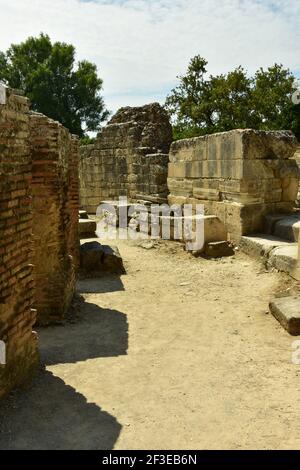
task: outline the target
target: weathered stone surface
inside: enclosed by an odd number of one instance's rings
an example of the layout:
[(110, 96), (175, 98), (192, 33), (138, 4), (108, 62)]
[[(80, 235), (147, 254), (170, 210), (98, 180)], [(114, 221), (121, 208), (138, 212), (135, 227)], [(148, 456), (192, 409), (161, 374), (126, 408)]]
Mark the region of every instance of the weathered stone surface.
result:
[(270, 268), (274, 268), (279, 271), (287, 273), (293, 277), (296, 272), (298, 260), (298, 243), (290, 243), (285, 246), (280, 246), (275, 248), (270, 252), (268, 261), (267, 262), (267, 266)]
[(99, 274), (103, 272), (108, 272), (114, 274), (125, 274), (126, 272), (124, 267), (122, 258), (117, 247), (113, 247), (106, 245), (102, 245), (96, 241), (88, 242), (81, 245), (80, 250), (80, 264), (81, 270), (84, 274), (91, 275), (95, 275)]
[(29, 145), (29, 107), (27, 99), (15, 94), (12, 90), (5, 88), (5, 94), (0, 105), (0, 340), (6, 344), (6, 365), (0, 365), (0, 398), (14, 387), (25, 381), (38, 366), (37, 334), (32, 331), (36, 318), (36, 312), (34, 308), (34, 273), (33, 269), (32, 208), (31, 172), (32, 160)]
[(296, 296), (291, 297), (284, 297), (276, 299), (270, 303), (270, 310), (273, 315), (280, 323), (290, 334), (295, 336), (300, 335), (300, 297)]
[(116, 274), (125, 274), (125, 271), (126, 272), (124, 267), (122, 258), (117, 247), (110, 246), (106, 245), (103, 245), (102, 248), (104, 256), (103, 258), (103, 262), (104, 270), (111, 273)]
[(133, 108), (121, 108), (98, 136), (94, 145), (85, 146), (81, 148), (80, 180), (81, 184), (81, 206), (90, 213), (95, 213), (102, 200), (116, 199), (120, 196), (125, 196), (134, 200), (143, 198), (151, 195), (165, 200), (168, 194), (167, 179), (169, 157), (168, 153), (172, 138), (172, 129), (167, 114), (159, 104), (155, 103), (143, 107)]
[(250, 129), (248, 130), (242, 131), (242, 141), (243, 151), (245, 158), (254, 159), (265, 159), (269, 160), (274, 158), (277, 159), (288, 159), (293, 157), (297, 149), (298, 143), (296, 138), (292, 132), (284, 130), (280, 131), (258, 131)]
[(294, 135), (288, 131), (265, 132), (246, 129), (227, 132), (174, 142), (171, 146), (168, 177), (169, 203), (173, 203), (181, 199), (182, 203), (203, 204), (207, 214), (216, 214), (226, 227), (229, 237), (238, 243), (242, 235), (264, 230), (263, 229), (265, 215), (271, 213), (288, 212), (293, 208), (296, 197), (300, 172), (295, 160), (291, 158), (297, 147), (297, 141)]
[(79, 202), (78, 147), (78, 139), (70, 134), (62, 125), (39, 113), (31, 113), (29, 117), (30, 131), (30, 149), (32, 157), (33, 230), (34, 238), (34, 257), (36, 284), (35, 303), (38, 313), (37, 319), (40, 324), (45, 324), (62, 321), (69, 307), (75, 291), (76, 272), (79, 262), (78, 220)]
[(298, 241), (300, 226), (300, 214), (296, 213), (297, 214), (293, 214), (286, 216), (282, 217), (281, 219), (276, 222), (273, 231), (274, 235), (292, 242), (296, 242)]
[(104, 255), (103, 251), (102, 246), (99, 242), (94, 241), (92, 242), (88, 242), (81, 245), (80, 250), (80, 269), (87, 273), (99, 272), (103, 270), (103, 259)]
[(265, 266), (270, 270), (275, 269), (281, 272), (285, 272), (295, 279), (300, 281), (300, 272), (298, 266), (298, 244), (281, 239), (272, 235), (262, 234), (258, 234), (253, 236), (242, 236), (240, 242), (240, 249), (247, 254), (262, 260)]
[(217, 258), (225, 257), (229, 256), (233, 256), (235, 252), (231, 243), (227, 241), (219, 241), (217, 242), (211, 242), (206, 244), (205, 250), (205, 254), (210, 257)]
[(240, 245), (241, 250), (250, 256), (257, 258), (263, 257), (267, 260), (270, 254), (275, 248), (282, 247), (290, 247), (290, 243), (288, 241), (281, 239), (272, 235), (264, 234), (258, 234), (256, 235), (246, 236), (242, 236), (240, 241)]
[(168, 153), (170, 145), (172, 141), (172, 130), (167, 113), (164, 110), (157, 102), (140, 107), (125, 107), (120, 109), (113, 117), (110, 122), (110, 124), (121, 124), (131, 122), (136, 124), (135, 131), (130, 132), (140, 135), (142, 137), (140, 141), (140, 147), (150, 147), (158, 149), (163, 153)]

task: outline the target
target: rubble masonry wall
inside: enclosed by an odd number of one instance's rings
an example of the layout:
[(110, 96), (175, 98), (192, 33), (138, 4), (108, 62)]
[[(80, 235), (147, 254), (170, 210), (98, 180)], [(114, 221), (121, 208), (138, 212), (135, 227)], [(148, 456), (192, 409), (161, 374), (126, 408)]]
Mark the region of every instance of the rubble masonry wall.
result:
[(116, 199), (120, 196), (127, 196), (130, 200), (141, 199), (145, 196), (152, 196), (166, 200), (168, 193), (167, 183), (168, 161), (168, 154), (172, 138), (172, 129), (167, 114), (157, 102), (143, 107), (131, 108), (121, 108), (98, 136), (95, 144), (81, 147), (80, 170), (80, 199), (81, 207), (91, 213), (95, 213), (100, 201)]

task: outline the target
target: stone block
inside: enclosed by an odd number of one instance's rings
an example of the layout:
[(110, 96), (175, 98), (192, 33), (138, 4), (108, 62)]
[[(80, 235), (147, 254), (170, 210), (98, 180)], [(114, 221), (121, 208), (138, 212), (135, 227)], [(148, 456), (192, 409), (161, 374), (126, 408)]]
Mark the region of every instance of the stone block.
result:
[(200, 161), (207, 159), (207, 136), (206, 136), (189, 139), (185, 139), (178, 141), (172, 143), (170, 150), (170, 162), (177, 162), (181, 161), (185, 162)]
[(80, 250), (80, 264), (82, 275), (92, 276), (96, 276), (104, 272), (114, 274), (124, 274), (126, 273), (121, 256), (117, 247), (112, 247), (107, 245), (103, 245), (95, 240), (91, 242), (87, 242), (81, 245)]
[(286, 177), (282, 179), (282, 200), (285, 201), (296, 201), (299, 189), (299, 179), (295, 178)]
[[(95, 213), (98, 205), (97, 200), (126, 194), (131, 197), (135, 197), (135, 193), (144, 192), (149, 195), (158, 192), (167, 194), (167, 175), (168, 153), (172, 137), (172, 129), (167, 114), (157, 102), (143, 107), (120, 109), (105, 128), (99, 133), (94, 145), (88, 148), (82, 147), (80, 170), (81, 190), (81, 203), (84, 208), (94, 206), (91, 211)], [(101, 167), (95, 173), (95, 166), (96, 162), (101, 162)], [(89, 184), (93, 181), (93, 187)]]
[(292, 242), (297, 242), (299, 237), (300, 225), (300, 214), (297, 213), (289, 215), (279, 217), (277, 215), (278, 219), (274, 223), (272, 233), (276, 236), (288, 240)]
[(96, 233), (97, 226), (96, 222), (92, 220), (80, 219), (79, 220), (79, 236), (81, 236), (81, 237), (90, 235), (95, 236), (95, 231)]
[(238, 131), (241, 135), (243, 150), (243, 159), (287, 159), (292, 158), (296, 151), (298, 145), (297, 140), (293, 134), (289, 131), (258, 131), (249, 129)]
[(279, 322), (283, 327), (286, 330), (292, 335), (296, 336), (300, 335), (300, 296), (293, 296), (291, 297), (284, 297), (276, 299), (270, 303), (270, 310), (272, 314)]
[(206, 244), (205, 249), (205, 254), (210, 257), (215, 258), (219, 258), (223, 257), (232, 256), (235, 254), (233, 247), (231, 243), (227, 241), (219, 241), (215, 242), (210, 242)]

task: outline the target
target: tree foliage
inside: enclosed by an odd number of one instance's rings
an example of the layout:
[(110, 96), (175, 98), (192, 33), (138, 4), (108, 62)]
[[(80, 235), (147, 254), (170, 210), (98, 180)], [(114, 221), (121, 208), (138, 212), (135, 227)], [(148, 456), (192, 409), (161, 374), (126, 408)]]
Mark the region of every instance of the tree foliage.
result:
[(0, 79), (12, 87), (22, 89), (31, 101), (33, 109), (59, 121), (73, 133), (83, 137), (88, 131), (96, 131), (100, 128), (101, 124), (108, 116), (101, 93), (103, 82), (97, 75), (97, 66), (87, 61), (75, 62), (75, 48), (69, 44), (58, 42), (52, 44), (48, 35), (41, 34), (38, 38), (31, 37), (21, 44), (12, 44), (6, 53), (0, 53)]
[(191, 60), (185, 75), (179, 77), (179, 84), (170, 94), (167, 98), (165, 106), (173, 121), (175, 139), (202, 135), (210, 133), (226, 131), (236, 128), (250, 128), (266, 130), (291, 129), (300, 139), (300, 106), (293, 104), (291, 97), (295, 89), (295, 78), (292, 73), (278, 63), (266, 70), (259, 69), (253, 77), (249, 77), (243, 68), (239, 67), (229, 73), (216, 76), (207, 75), (207, 61), (198, 55)]

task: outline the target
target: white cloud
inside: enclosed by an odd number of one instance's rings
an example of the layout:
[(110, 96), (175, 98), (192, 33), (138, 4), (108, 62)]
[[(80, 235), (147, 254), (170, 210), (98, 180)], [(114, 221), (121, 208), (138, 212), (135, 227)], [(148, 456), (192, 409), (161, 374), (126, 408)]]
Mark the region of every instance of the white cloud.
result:
[(30, 35), (37, 35), (42, 31), (49, 34), (52, 39), (74, 43), (79, 57), (89, 59), (98, 65), (100, 75), (104, 80), (105, 96), (108, 106), (114, 110), (123, 105), (134, 105), (156, 100), (163, 101), (165, 96), (176, 82), (176, 76), (184, 72), (190, 58), (199, 53), (209, 61), (210, 73), (225, 72), (241, 64), (251, 73), (261, 66), (267, 66), (277, 61), (294, 70), (300, 71), (299, 45), (300, 41), (300, 2), (296, 0), (129, 0), (98, 0), (90, 1), (68, 0), (0, 0), (0, 50), (5, 50), (13, 42), (20, 42)]

